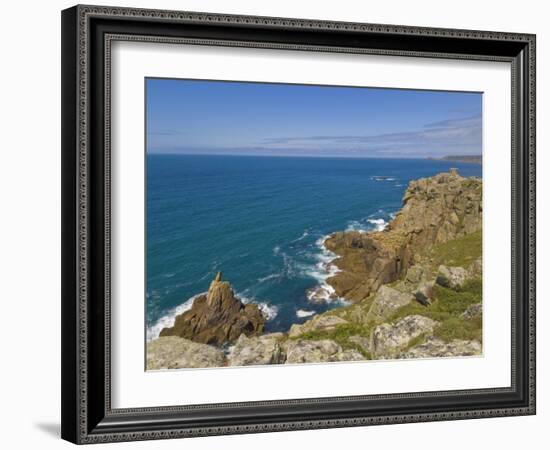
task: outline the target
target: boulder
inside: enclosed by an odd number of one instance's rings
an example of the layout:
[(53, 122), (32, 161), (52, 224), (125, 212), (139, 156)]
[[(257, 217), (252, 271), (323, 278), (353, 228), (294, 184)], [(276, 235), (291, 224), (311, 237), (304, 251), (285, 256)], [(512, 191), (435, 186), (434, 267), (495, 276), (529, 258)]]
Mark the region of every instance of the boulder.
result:
[(395, 358), (402, 350), (406, 348), (413, 339), (423, 334), (431, 333), (438, 322), (420, 315), (412, 315), (404, 318), (393, 324), (384, 323), (375, 328), (372, 335), (372, 351), (375, 359), (384, 359)]
[(161, 331), (160, 336), (178, 336), (198, 342), (214, 345), (221, 345), (227, 342), (235, 342), (242, 333), (248, 336), (256, 335), (262, 332), (266, 320), (259, 307), (254, 303), (245, 304), (236, 297), (229, 283), (221, 280), (221, 273), (218, 273), (212, 282), (206, 295), (199, 296), (194, 301), (191, 309), (177, 316), (173, 327), (165, 328)]
[(147, 370), (179, 369), (182, 368), (195, 368), (218, 367), (225, 366), (225, 357), (223, 352), (217, 348), (209, 345), (198, 343), (178, 337), (172, 336), (167, 337), (161, 337), (152, 341), (147, 344), (146, 353), (146, 364)]
[(285, 364), (308, 363), (332, 362), (345, 361), (358, 361), (365, 360), (364, 356), (356, 350), (343, 350), (341, 346), (332, 340), (325, 339), (316, 341), (312, 340), (288, 340), (283, 345), (286, 356)]
[(483, 308), (481, 303), (477, 303), (472, 305), (471, 305), (462, 313), (462, 317), (466, 319), (471, 319), (479, 317), (483, 316), (482, 315)]
[(424, 273), (424, 269), (419, 265), (412, 265), (407, 271), (405, 278), (405, 282), (411, 285), (418, 285), (423, 279)]
[(461, 288), (468, 279), (469, 275), (468, 271), (462, 267), (450, 267), (443, 265), (439, 265), (438, 272), (436, 278), (436, 283), (444, 287), (449, 288), (456, 290)]
[(468, 340), (453, 340), (450, 342), (445, 342), (437, 338), (429, 337), (425, 342), (410, 349), (400, 354), (398, 357), (408, 359), (419, 358), (442, 357), (449, 357), (468, 356), (481, 355), (482, 351), (482, 346), (480, 342), (476, 340), (466, 341)]
[(293, 324), (290, 329), (289, 333), (289, 337), (296, 337), (305, 333), (312, 331), (329, 331), (333, 330), (337, 327), (348, 323), (347, 321), (337, 316), (328, 314), (321, 314), (323, 315), (318, 315), (300, 325), (298, 324)]
[(410, 303), (414, 298), (412, 294), (399, 291), (386, 285), (382, 285), (378, 290), (374, 300), (367, 316), (367, 321), (382, 321), (388, 318), (396, 311), (400, 308)]
[(280, 342), (284, 337), (283, 333), (272, 333), (257, 337), (248, 337), (244, 334), (241, 335), (232, 349), (228, 357), (228, 366), (235, 366), (262, 365), (271, 364), (279, 364), (284, 362), (284, 355), (280, 346)]

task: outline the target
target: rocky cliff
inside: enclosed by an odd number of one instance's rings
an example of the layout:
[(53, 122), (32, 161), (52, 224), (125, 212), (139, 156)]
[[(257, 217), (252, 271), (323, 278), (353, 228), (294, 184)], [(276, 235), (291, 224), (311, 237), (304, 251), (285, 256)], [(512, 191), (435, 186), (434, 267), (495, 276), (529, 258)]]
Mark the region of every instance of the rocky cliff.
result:
[(377, 290), (381, 285), (393, 282), (404, 276), (408, 269), (421, 259), (422, 255), (435, 244), (441, 244), (477, 231), (481, 229), (482, 201), (482, 183), (480, 179), (462, 177), (453, 168), (450, 173), (442, 173), (430, 178), (424, 178), (410, 182), (403, 198), (403, 207), (384, 231), (364, 233), (356, 231), (340, 232), (332, 234), (325, 242), (325, 247), (340, 257), (333, 262), (341, 271), (326, 281), (335, 289), (336, 295), (354, 301), (361, 301)]
[(207, 294), (197, 297), (194, 301), (191, 309), (177, 316), (173, 327), (163, 329), (160, 334), (161, 337), (170, 336), (176, 336), (196, 342), (215, 345), (219, 345), (236, 341), (242, 333), (247, 336), (260, 334), (263, 330), (265, 319), (259, 307), (254, 304), (244, 304), (235, 295), (229, 283), (221, 279), (222, 273), (218, 273), (211, 283)]

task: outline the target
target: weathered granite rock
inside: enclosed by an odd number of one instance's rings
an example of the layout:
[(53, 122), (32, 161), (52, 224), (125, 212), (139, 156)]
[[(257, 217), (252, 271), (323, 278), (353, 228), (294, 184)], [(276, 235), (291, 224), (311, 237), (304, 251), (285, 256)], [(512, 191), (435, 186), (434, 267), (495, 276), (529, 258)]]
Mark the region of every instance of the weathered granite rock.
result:
[(367, 338), (363, 336), (355, 335), (354, 336), (350, 336), (349, 341), (357, 345), (363, 350), (367, 352), (371, 352), (371, 344), (370, 339)]
[(478, 303), (471, 305), (462, 313), (462, 317), (466, 318), (467, 319), (471, 319), (479, 317), (483, 316), (482, 315), (483, 308), (481, 303)]
[(361, 301), (377, 290), (381, 285), (393, 282), (403, 277), (421, 254), (435, 244), (449, 241), (481, 229), (482, 199), (482, 181), (477, 178), (464, 178), (454, 171), (450, 173), (442, 173), (432, 177), (412, 181), (405, 192), (402, 209), (390, 223), (385, 230), (365, 233), (353, 231), (335, 233), (325, 240), (325, 247), (340, 257), (333, 263), (341, 270), (326, 281), (335, 289), (337, 296), (354, 301)]
[(343, 350), (341, 346), (332, 340), (325, 339), (316, 341), (312, 340), (288, 340), (282, 345), (286, 355), (286, 364), (305, 363), (331, 362), (344, 361), (358, 361), (366, 359), (362, 354), (355, 350)]
[(285, 356), (281, 348), (280, 342), (284, 337), (284, 333), (273, 333), (255, 337), (248, 337), (242, 333), (228, 356), (228, 366), (235, 366), (262, 365), (269, 364), (279, 364), (284, 362)]
[(289, 333), (289, 337), (296, 337), (307, 332), (314, 331), (329, 331), (333, 330), (337, 327), (348, 323), (347, 321), (337, 316), (333, 315), (324, 314), (322, 315), (318, 315), (300, 325), (298, 324), (293, 324), (290, 329)]
[(407, 270), (405, 278), (405, 282), (409, 284), (410, 285), (415, 286), (422, 282), (424, 275), (424, 268), (419, 265), (413, 265)]
[(444, 287), (450, 288), (456, 290), (462, 287), (469, 277), (468, 271), (462, 267), (449, 267), (444, 265), (440, 265), (438, 271), (436, 279), (436, 283)]
[(212, 346), (195, 342), (175, 336), (169, 336), (167, 337), (161, 337), (148, 343), (146, 351), (147, 370), (177, 369), (182, 368), (191, 368), (220, 367), (225, 365), (225, 357), (222, 351)]
[(386, 285), (382, 285), (379, 289), (376, 294), (374, 301), (367, 316), (367, 322), (372, 321), (383, 321), (389, 317), (398, 309), (410, 303), (414, 298), (412, 294), (399, 291)]
[(412, 315), (404, 318), (393, 324), (384, 323), (378, 326), (373, 330), (372, 341), (372, 351), (375, 359), (385, 359), (394, 358), (415, 338), (423, 334), (431, 333), (438, 322), (423, 316), (417, 315)]
[(214, 345), (220, 345), (226, 342), (235, 342), (242, 333), (248, 336), (261, 334), (266, 320), (258, 306), (254, 304), (244, 304), (236, 297), (229, 283), (221, 280), (221, 273), (218, 273), (212, 282), (206, 295), (202, 295), (196, 298), (191, 309), (177, 316), (173, 327), (165, 328), (161, 331), (160, 336), (178, 336), (198, 342)]
[(417, 358), (442, 357), (471, 356), (480, 355), (482, 351), (482, 346), (480, 342), (476, 340), (469, 341), (465, 340), (454, 340), (450, 342), (445, 342), (439, 339), (430, 336), (425, 342), (410, 349), (400, 354), (398, 357), (410, 359)]

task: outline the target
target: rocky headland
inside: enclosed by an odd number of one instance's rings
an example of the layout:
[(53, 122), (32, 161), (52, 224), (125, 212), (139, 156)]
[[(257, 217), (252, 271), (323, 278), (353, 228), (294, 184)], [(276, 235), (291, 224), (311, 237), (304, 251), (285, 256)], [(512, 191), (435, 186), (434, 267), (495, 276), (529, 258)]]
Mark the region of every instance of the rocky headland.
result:
[[(324, 246), (336, 255), (331, 264), (339, 269), (327, 280), (332, 296), (346, 299), (352, 303), (317, 315), (301, 324), (295, 324), (285, 333), (262, 334), (265, 319), (257, 305), (242, 303), (234, 294), (228, 282), (221, 280), (221, 273), (213, 281), (207, 294), (196, 298), (191, 309), (176, 317), (174, 327), (162, 329), (160, 337), (147, 345), (147, 369), (235, 366), (369, 360), (376, 359), (416, 358), (480, 355), (482, 351), (481, 256), (482, 200), (482, 184), (481, 179), (462, 177), (452, 168), (450, 172), (412, 181), (404, 194), (402, 208), (384, 230), (368, 232), (353, 231), (335, 232), (325, 239)], [(311, 292), (307, 295), (313, 302), (327, 297), (326, 292)]]
[(235, 342), (242, 334), (246, 336), (257, 335), (262, 332), (266, 320), (258, 306), (254, 304), (245, 304), (236, 297), (228, 281), (223, 281), (221, 272), (219, 272), (211, 283), (207, 293), (195, 298), (191, 309), (177, 316), (172, 327), (163, 329), (160, 333), (160, 337), (175, 336), (203, 344), (220, 345)]

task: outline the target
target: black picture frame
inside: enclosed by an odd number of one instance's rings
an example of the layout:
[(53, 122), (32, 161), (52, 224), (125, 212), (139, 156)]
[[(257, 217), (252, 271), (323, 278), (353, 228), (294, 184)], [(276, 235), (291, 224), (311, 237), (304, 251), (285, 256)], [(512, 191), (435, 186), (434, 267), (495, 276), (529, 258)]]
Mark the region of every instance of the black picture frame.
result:
[[(244, 16), (78, 5), (62, 12), (62, 438), (78, 444), (197, 436), (462, 419), (535, 414), (535, 35), (525, 34)], [(202, 45), (238, 46), (312, 51), (357, 53), (510, 62), (512, 69), (512, 237), (512, 386), (503, 388), (306, 399), (295, 399), (224, 404), (120, 409), (111, 408), (110, 301), (110, 142), (109, 112), (110, 90), (110, 43), (114, 40), (138, 40), (158, 42), (191, 42)]]

